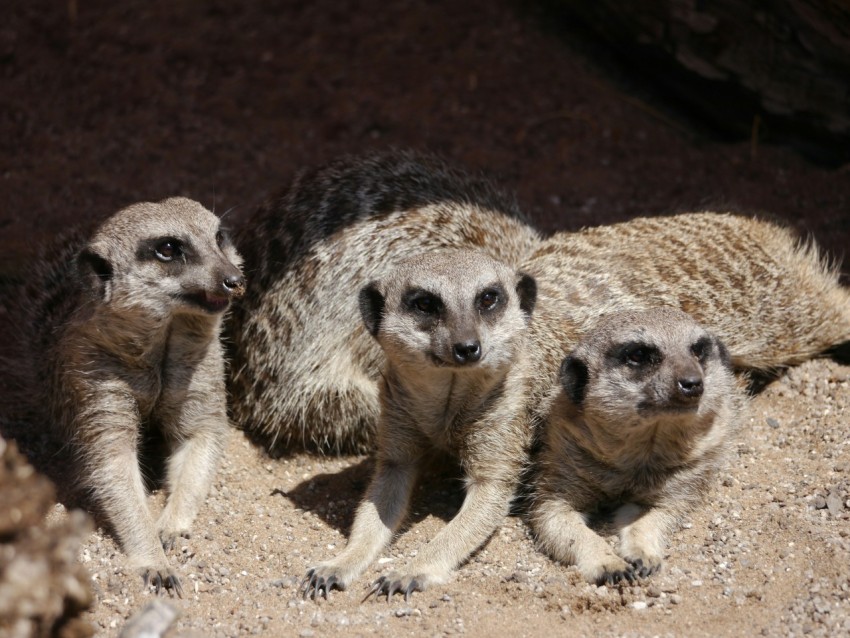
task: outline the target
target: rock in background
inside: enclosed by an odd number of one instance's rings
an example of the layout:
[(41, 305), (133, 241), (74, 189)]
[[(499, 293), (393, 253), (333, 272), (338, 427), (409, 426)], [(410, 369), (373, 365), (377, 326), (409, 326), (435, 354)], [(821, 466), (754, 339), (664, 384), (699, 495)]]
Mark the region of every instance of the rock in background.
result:
[(76, 561), (80, 545), (91, 530), (91, 522), (82, 511), (73, 511), (62, 523), (48, 527), (44, 518), (54, 504), (55, 496), (52, 483), (34, 469), (18, 451), (15, 444), (0, 438), (0, 636), (15, 638), (43, 637), (80, 638), (93, 635), (93, 627), (79, 617), (91, 604), (90, 578), (84, 567)]
[(647, 76), (692, 112), (731, 136), (790, 144), (819, 163), (840, 164), (850, 160), (850, 4), (836, 0), (774, 0), (756, 3), (739, 0), (649, 0), (628, 4), (614, 0), (554, 0), (554, 6), (562, 9), (619, 54), (628, 67)]

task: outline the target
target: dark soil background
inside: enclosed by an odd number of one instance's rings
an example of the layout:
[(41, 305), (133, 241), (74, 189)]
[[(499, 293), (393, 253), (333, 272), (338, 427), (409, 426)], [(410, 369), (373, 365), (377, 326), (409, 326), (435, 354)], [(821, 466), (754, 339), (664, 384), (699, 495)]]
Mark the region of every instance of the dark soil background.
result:
[(1, 274), (25, 274), (25, 258), (44, 239), (67, 225), (100, 219), (128, 203), (184, 194), (220, 212), (235, 210), (234, 221), (289, 180), (296, 170), (342, 154), (390, 146), (432, 150), (470, 168), (489, 172), (515, 193), (531, 219), (546, 230), (573, 229), (642, 215), (711, 208), (761, 213), (784, 218), (837, 253), (850, 244), (850, 171), (817, 168), (791, 151), (757, 143), (721, 143), (652, 88), (652, 70), (631, 71), (573, 26), (569, 19), (525, 3), (499, 1), (435, 2), (226, 2), (221, 0), (56, 2), (12, 0), (6, 3), (0, 28), (0, 186)]
[[(165, 0), (60, 2), (8, 0), (0, 13), (0, 322), (0, 356), (16, 326), (8, 284), (27, 278), (29, 260), (43, 241), (71, 225), (92, 223), (133, 202), (185, 194), (224, 214), (235, 225), (300, 169), (343, 154), (390, 146), (435, 151), (472, 170), (486, 171), (513, 192), (532, 221), (547, 232), (613, 222), (641, 215), (710, 209), (749, 212), (785, 220), (850, 264), (850, 166), (826, 170), (763, 138), (726, 143), (654, 88), (652, 69), (631, 70), (568, 20), (532, 4), (497, 0), (392, 2)], [(297, 599), (294, 586), (308, 565), (343, 546), (344, 537), (316, 515), (333, 496), (348, 516), (360, 493), (346, 476), (361, 459), (265, 459), (236, 434), (200, 521), (198, 535), (175, 562), (194, 581), (194, 597), (182, 601), (182, 630), (226, 636), (252, 633), (328, 635), (356, 623), (355, 633), (472, 633), (504, 631), (547, 634), (567, 626), (601, 635), (694, 633), (782, 632), (847, 630), (847, 513), (840, 504), (830, 519), (820, 504), (830, 493), (847, 500), (847, 368), (812, 364), (758, 398), (751, 432), (713, 505), (675, 540), (671, 568), (658, 587), (623, 593), (610, 605), (607, 592), (577, 583), (574, 573), (536, 554), (520, 521), (512, 519), (450, 585), (418, 597), (417, 606), (359, 607), (358, 592), (340, 594), (319, 608)], [(145, 601), (135, 575), (122, 573), (120, 550), (100, 530), (90, 538), (81, 559), (94, 574), (96, 606), (90, 620), (111, 634)], [(734, 562), (738, 577), (717, 576), (727, 558), (708, 560), (716, 544), (760, 534), (751, 559)], [(432, 518), (416, 523), (420, 541), (443, 523)], [(312, 491), (326, 473), (334, 483), (334, 494)], [(765, 415), (776, 415), (783, 428), (765, 427)], [(808, 543), (803, 554), (788, 553), (794, 543)], [(410, 533), (398, 552), (414, 551)], [(784, 480), (777, 495), (775, 466)], [(538, 619), (527, 625), (523, 609)]]

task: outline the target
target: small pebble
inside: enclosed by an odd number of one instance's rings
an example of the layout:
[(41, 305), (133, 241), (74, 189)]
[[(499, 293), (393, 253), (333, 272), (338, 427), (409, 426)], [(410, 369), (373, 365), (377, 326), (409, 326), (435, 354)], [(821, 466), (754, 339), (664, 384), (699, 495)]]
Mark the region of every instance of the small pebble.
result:
[(839, 516), (842, 512), (844, 508), (841, 498), (836, 491), (831, 491), (826, 499), (826, 506), (832, 516)]

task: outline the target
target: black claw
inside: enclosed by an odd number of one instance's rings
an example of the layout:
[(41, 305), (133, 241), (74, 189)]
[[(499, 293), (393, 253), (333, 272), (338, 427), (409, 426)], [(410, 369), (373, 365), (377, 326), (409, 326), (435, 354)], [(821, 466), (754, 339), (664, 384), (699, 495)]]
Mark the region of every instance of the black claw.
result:
[(642, 559), (638, 558), (633, 560), (627, 559), (632, 566), (636, 574), (641, 578), (646, 578), (650, 576), (658, 570), (660, 566), (654, 566), (645, 564)]
[(406, 589), (404, 595), (405, 602), (409, 601), (411, 594), (415, 591), (419, 590), (421, 587), (420, 583), (416, 579), (412, 579), (412, 580)]
[(636, 584), (636, 574), (631, 568), (624, 570), (619, 570), (611, 572), (607, 572), (598, 579), (597, 584), (602, 585), (614, 586), (624, 581), (630, 584)]
[(335, 574), (327, 578), (316, 574), (315, 568), (310, 568), (299, 586), (303, 599), (311, 599), (316, 600), (323, 597), (328, 601), (330, 592), (334, 587), (341, 590), (345, 588), (340, 585), (340, 580)]
[(386, 578), (382, 576), (374, 582), (369, 590), (365, 596), (361, 601), (361, 603), (364, 602), (372, 596), (375, 595), (376, 599), (380, 594), (382, 589)]
[(183, 593), (182, 586), (180, 582), (178, 577), (174, 575), (169, 575), (167, 579), (165, 584), (166, 588), (170, 590), (173, 589), (180, 599), (183, 597)]
[(156, 594), (160, 595), (164, 590), (175, 593), (181, 598), (183, 597), (183, 590), (179, 577), (173, 574), (168, 574), (164, 577), (160, 572), (149, 569), (142, 572), (142, 577), (145, 589), (153, 585)]
[(314, 573), (314, 569), (309, 569), (299, 585), (299, 588), (303, 594), (305, 592), (310, 588), (310, 584)]
[(310, 568), (304, 578), (301, 582), (299, 586), (302, 594), (302, 598), (306, 600), (307, 599), (315, 597), (314, 590), (316, 584), (315, 569)]

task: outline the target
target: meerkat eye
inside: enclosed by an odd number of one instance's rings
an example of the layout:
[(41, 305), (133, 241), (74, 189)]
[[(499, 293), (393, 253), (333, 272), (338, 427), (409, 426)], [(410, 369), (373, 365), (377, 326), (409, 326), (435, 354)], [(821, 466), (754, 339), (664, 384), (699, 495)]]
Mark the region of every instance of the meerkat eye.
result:
[(154, 249), (155, 255), (157, 259), (163, 262), (170, 262), (183, 256), (183, 250), (180, 242), (174, 239), (166, 239), (157, 244)]
[(708, 337), (703, 337), (693, 344), (691, 348), (692, 353), (701, 363), (705, 362), (711, 353), (712, 346), (711, 341)]
[(217, 231), (217, 232), (215, 236), (215, 240), (218, 247), (221, 248), (224, 243), (225, 239), (224, 233), (221, 230)]
[(658, 361), (658, 353), (656, 349), (650, 346), (643, 344), (633, 344), (626, 347), (622, 352), (622, 361), (627, 365), (633, 367), (641, 367)]
[(409, 303), (411, 307), (420, 312), (427, 315), (433, 315), (438, 313), (440, 308), (441, 303), (437, 297), (428, 294), (424, 294), (413, 298)]
[(498, 291), (494, 290), (486, 290), (479, 296), (478, 305), (481, 310), (490, 310), (497, 306), (500, 300), (500, 295)]

